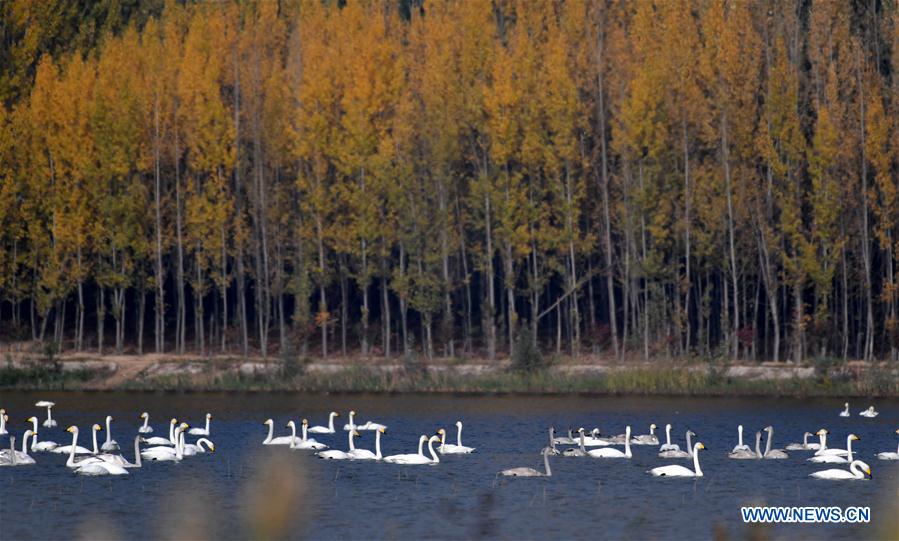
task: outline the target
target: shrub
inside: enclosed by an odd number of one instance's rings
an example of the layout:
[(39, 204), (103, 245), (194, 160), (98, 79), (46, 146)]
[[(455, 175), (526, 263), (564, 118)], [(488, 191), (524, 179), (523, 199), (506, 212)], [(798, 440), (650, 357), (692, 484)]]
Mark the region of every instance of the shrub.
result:
[(512, 368), (517, 371), (526, 372), (532, 372), (541, 370), (546, 368), (547, 364), (540, 351), (536, 346), (529, 326), (522, 326), (518, 333), (513, 347), (512, 358)]

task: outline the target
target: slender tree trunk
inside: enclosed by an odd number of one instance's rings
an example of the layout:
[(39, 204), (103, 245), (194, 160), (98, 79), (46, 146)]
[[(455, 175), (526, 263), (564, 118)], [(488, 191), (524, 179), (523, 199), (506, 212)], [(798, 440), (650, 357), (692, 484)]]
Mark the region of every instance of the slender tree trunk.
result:
[(165, 343), (165, 305), (164, 276), (162, 258), (162, 227), (161, 196), (162, 198), (160, 143), (160, 96), (158, 90), (155, 95), (154, 108), (154, 186), (155, 234), (155, 260), (156, 290), (154, 327), (155, 347), (156, 354), (164, 351)]
[(734, 214), (729, 153), (727, 114), (722, 114), (721, 121), (721, 139), (725, 178), (725, 187), (727, 207), (727, 218), (729, 254), (733, 296), (733, 308), (732, 349), (732, 358), (736, 359), (739, 355), (739, 341), (737, 337), (740, 327), (740, 320), (738, 272), (736, 259), (734, 223)]

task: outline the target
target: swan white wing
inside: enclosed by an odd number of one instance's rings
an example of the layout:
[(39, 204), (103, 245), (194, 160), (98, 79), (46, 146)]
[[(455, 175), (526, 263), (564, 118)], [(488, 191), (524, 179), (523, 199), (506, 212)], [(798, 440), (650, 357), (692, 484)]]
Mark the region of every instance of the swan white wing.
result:
[(291, 445), (293, 438), (292, 436), (283, 436), (281, 437), (277, 437), (273, 438), (268, 442), (263, 444), (270, 445)]
[(438, 450), (441, 454), (468, 454), (473, 452), (476, 449), (472, 447), (461, 446), (453, 444), (444, 444), (439, 447)]
[(727, 458), (736, 459), (754, 459), (758, 456), (753, 452), (749, 450), (741, 450), (730, 453)]
[(733, 448), (732, 453), (736, 453), (740, 451), (751, 451), (751, 450), (748, 445), (743, 444), (745, 445), (738, 445)]
[(75, 468), (75, 473), (85, 475), (127, 475), (128, 471), (122, 466), (103, 461), (83, 465), (83, 466)]
[(837, 469), (830, 469), (812, 473), (808, 476), (813, 477), (811, 478), (840, 480), (847, 479), (855, 479), (855, 476), (847, 470)]
[(324, 450), (328, 448), (328, 446), (322, 443), (317, 442), (310, 439), (305, 441), (298, 441), (295, 445), (291, 447), (292, 449), (313, 450)]
[(309, 433), (324, 434), (329, 434), (333, 433), (328, 427), (322, 426), (315, 426), (310, 428), (306, 431)]
[(814, 456), (806, 460), (813, 463), (828, 463), (845, 464), (848, 462), (846, 458), (840, 456), (834, 455), (822, 455), (818, 456)]
[(876, 455), (877, 458), (883, 460), (899, 460), (899, 452), (881, 452)]
[(151, 433), (153, 432), (153, 428), (149, 426), (145, 427), (141, 426), (138, 430), (138, 433), (142, 434)]
[(56, 442), (48, 441), (41, 441), (36, 444), (32, 446), (31, 450), (34, 451), (43, 451), (41, 452), (51, 451), (55, 449), (59, 446)]
[(103, 451), (116, 451), (121, 449), (115, 440), (111, 440), (111, 441), (103, 443), (100, 448)]
[(681, 465), (671, 465), (667, 466), (657, 467), (650, 470), (650, 472), (653, 476), (664, 477), (694, 477), (696, 476), (694, 471)]
[(337, 460), (348, 460), (352, 458), (347, 452), (338, 450), (326, 450), (315, 454), (320, 458), (324, 459)]
[(626, 458), (625, 453), (619, 450), (610, 448), (605, 448), (601, 449), (597, 449), (588, 451), (587, 454), (592, 457), (597, 458)]
[(416, 454), (402, 454), (400, 455), (392, 455), (384, 458), (383, 461), (390, 463), (412, 465), (428, 464), (432, 463), (432, 460), (422, 455)]
[[(72, 448), (71, 444), (66, 446), (61, 446), (57, 447), (49, 452), (60, 454), (70, 454)], [(75, 446), (75, 454), (91, 454), (94, 453), (90, 450), (80, 446)]]
[(677, 450), (666, 450), (657, 454), (661, 458), (689, 458), (690, 454), (685, 451)]
[(188, 434), (193, 435), (209, 436), (209, 432), (206, 429), (202, 428), (193, 428), (188, 431)]
[(677, 444), (664, 444), (660, 446), (659, 450), (660, 452), (669, 451), (679, 451), (680, 449), (679, 445)]
[(349, 452), (350, 457), (355, 460), (377, 460), (376, 454), (369, 450), (363, 449), (356, 449)]
[(541, 477), (545, 476), (545, 474), (532, 468), (524, 467), (520, 467), (518, 468), (513, 468), (501, 471), (500, 474), (504, 476), (523, 477)]
[(147, 438), (141, 441), (146, 445), (156, 445), (171, 446), (175, 445), (167, 438), (155, 436), (153, 437)]

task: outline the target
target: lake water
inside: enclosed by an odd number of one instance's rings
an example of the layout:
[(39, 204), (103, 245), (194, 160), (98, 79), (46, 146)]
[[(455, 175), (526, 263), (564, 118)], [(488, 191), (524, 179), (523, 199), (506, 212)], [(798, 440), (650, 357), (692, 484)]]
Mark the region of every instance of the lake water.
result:
[[(32, 404), (41, 399), (53, 400), (59, 427), (41, 430), (39, 438), (69, 444), (68, 424), (81, 427), (80, 445), (90, 446), (85, 433), (108, 414), (116, 416), (112, 432), (130, 461), (140, 411), (149, 411), (156, 435), (167, 435), (167, 420), (173, 416), (199, 427), (207, 410), (213, 413), (212, 436), (217, 453), (185, 458), (181, 463), (148, 463), (124, 477), (82, 478), (65, 467), (65, 455), (34, 453), (37, 465), (0, 469), (0, 540), (75, 537), (94, 539), (300, 537), (319, 539), (472, 539), (710, 538), (742, 539), (759, 535), (788, 539), (898, 538), (899, 463), (876, 460), (874, 453), (897, 450), (898, 401), (871, 401), (882, 414), (871, 420), (855, 415), (870, 403), (853, 402), (851, 418), (839, 418), (842, 402), (831, 400), (728, 399), (585, 397), (489, 397), (410, 395), (391, 396), (266, 393), (31, 393), (3, 391), (0, 401), (19, 440), (29, 415), (46, 416)], [(261, 445), (267, 430), (261, 423), (268, 417), (275, 419), (276, 435), (286, 435), (285, 422), (308, 418), (311, 424), (325, 424), (329, 410), (340, 410), (338, 434), (315, 436), (335, 449), (346, 449), (346, 434), (340, 430), (350, 409), (358, 411), (357, 423), (373, 419), (389, 426), (381, 442), (384, 454), (414, 452), (419, 435), (445, 427), (454, 443), (456, 419), (464, 421), (463, 443), (478, 448), (473, 455), (445, 456), (436, 466), (402, 466), (366, 461), (322, 461), (300, 451)], [(705, 477), (698, 479), (653, 478), (645, 471), (661, 464), (691, 464), (687, 460), (659, 459), (655, 446), (633, 446), (634, 459), (552, 458), (552, 478), (502, 478), (495, 475), (502, 469), (520, 466), (543, 467), (539, 451), (547, 442), (546, 428), (554, 424), (561, 434), (569, 427), (600, 427), (604, 434), (619, 434), (629, 422), (637, 435), (647, 433), (650, 422), (674, 424), (673, 439), (684, 448), (683, 432), (690, 427), (708, 448), (700, 455)], [(725, 458), (735, 444), (737, 423), (743, 423), (750, 446), (756, 430), (774, 424), (776, 448), (800, 440), (803, 432), (825, 427), (831, 431), (831, 447), (843, 447), (850, 431), (862, 437), (853, 448), (874, 469), (872, 481), (824, 481), (807, 478), (812, 471), (843, 466), (806, 463), (809, 452), (793, 452), (787, 461), (738, 461)], [(867, 525), (779, 525), (760, 531), (741, 523), (740, 505), (872, 507), (872, 522)], [(356, 446), (373, 449), (374, 433), (364, 431)]]

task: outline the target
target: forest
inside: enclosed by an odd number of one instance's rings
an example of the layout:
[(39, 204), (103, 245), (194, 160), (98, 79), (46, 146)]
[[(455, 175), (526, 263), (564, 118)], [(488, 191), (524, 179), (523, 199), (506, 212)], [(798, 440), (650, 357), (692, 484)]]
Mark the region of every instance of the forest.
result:
[(899, 352), (899, 238), (899, 123), (899, 6), (883, 0), (645, 0), (319, 0), (240, 2), (11, 0), (0, 4), (0, 339), (63, 351), (264, 356), (506, 357), (517, 344), (535, 345), (546, 354), (629, 360), (690, 357), (800, 362), (812, 358), (894, 360)]

